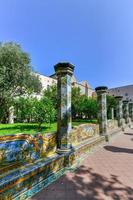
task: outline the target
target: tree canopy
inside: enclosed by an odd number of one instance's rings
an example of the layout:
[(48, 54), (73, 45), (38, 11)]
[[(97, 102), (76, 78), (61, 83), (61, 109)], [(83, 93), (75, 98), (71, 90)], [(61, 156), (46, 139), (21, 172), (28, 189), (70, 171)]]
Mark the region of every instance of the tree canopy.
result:
[(41, 99), (37, 99), (36, 97), (21, 97), (16, 99), (14, 104), (15, 112), (15, 117), (16, 115), (15, 121), (18, 122), (34, 122), (38, 123), (38, 129), (40, 132), (41, 128), (41, 124), (44, 123), (49, 123), (50, 126), (52, 121), (53, 122), (55, 119), (56, 115), (56, 111), (53, 105), (53, 102), (49, 99), (48, 98), (43, 96)]
[(12, 42), (7, 42), (9, 43), (0, 43), (0, 109), (2, 117), (7, 113), (8, 108), (9, 108), (13, 101), (14, 97), (25, 94), (28, 94), (33, 92), (37, 93), (41, 91), (41, 84), (38, 77), (35, 74), (32, 69), (29, 55), (22, 50), (20, 45), (17, 44)]
[[(72, 87), (72, 119), (85, 117), (90, 119), (98, 117), (97, 116), (97, 103), (96, 98), (89, 97), (85, 95), (82, 95), (79, 87)], [(57, 109), (57, 89), (56, 85), (49, 87), (48, 89), (44, 91), (44, 97), (46, 97), (50, 99), (53, 103), (55, 109)]]
[(40, 91), (41, 87), (41, 83), (39, 82), (38, 77), (34, 75), (30, 62), (30, 59), (28, 54), (24, 52), (18, 44), (14, 43), (1, 43), (0, 46), (0, 95), (5, 95), (8, 93), (9, 96), (12, 96), (22, 94), (31, 90), (32, 92), (36, 92)]

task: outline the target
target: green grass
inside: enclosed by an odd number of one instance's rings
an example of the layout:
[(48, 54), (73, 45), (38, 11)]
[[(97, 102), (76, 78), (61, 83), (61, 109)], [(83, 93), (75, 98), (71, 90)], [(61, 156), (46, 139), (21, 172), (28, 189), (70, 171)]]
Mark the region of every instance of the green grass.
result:
[[(14, 124), (0, 124), (0, 136), (19, 133), (28, 134), (36, 134), (38, 131), (38, 124), (36, 123), (16, 123)], [(50, 127), (49, 124), (42, 124), (42, 129), (41, 133), (48, 133), (53, 132), (57, 130), (57, 123), (55, 122), (56, 123), (52, 123)], [(96, 123), (96, 120), (85, 120), (79, 119), (81, 120), (75, 120), (72, 124), (73, 127), (77, 126), (84, 123)]]
[(85, 119), (75, 119), (77, 120), (73, 120), (73, 126), (76, 126), (82, 124), (89, 123), (96, 124), (97, 123), (97, 119), (91, 119), (93, 120)]
[[(17, 133), (32, 134), (36, 134), (38, 131), (38, 124), (34, 123), (17, 123), (13, 124), (0, 124), (0, 135), (16, 134)], [(57, 125), (56, 123), (52, 123), (50, 127), (49, 125), (45, 123), (46, 124), (42, 124), (42, 131), (40, 132), (45, 133), (52, 132), (56, 131)]]

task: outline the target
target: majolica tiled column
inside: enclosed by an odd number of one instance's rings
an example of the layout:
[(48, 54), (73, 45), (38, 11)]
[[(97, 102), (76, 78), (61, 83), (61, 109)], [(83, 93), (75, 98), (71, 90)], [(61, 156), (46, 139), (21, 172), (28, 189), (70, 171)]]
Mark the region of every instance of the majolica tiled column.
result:
[(69, 134), (71, 130), (72, 126), (71, 113), (71, 81), (74, 69), (74, 67), (72, 64), (68, 63), (59, 63), (54, 66), (57, 77), (57, 90), (58, 108), (58, 112), (57, 131), (57, 143), (58, 153), (63, 153), (69, 151), (71, 147), (71, 144), (69, 138)]
[(13, 124), (14, 122), (14, 107), (12, 105), (9, 109), (9, 113), (8, 122), (9, 124)]
[(124, 100), (123, 103), (123, 116), (125, 120), (125, 123), (128, 124), (129, 122), (129, 101), (128, 100)]
[(133, 102), (130, 102), (129, 105), (129, 115), (131, 119), (132, 123), (133, 121)]
[(114, 120), (114, 108), (111, 108), (111, 119)]
[(123, 127), (123, 100), (122, 102), (123, 97), (121, 96), (117, 96), (115, 97), (116, 99), (117, 104), (116, 107), (116, 117), (118, 121), (118, 125), (119, 127)]
[(97, 94), (98, 110), (98, 121), (100, 130), (100, 134), (103, 135), (105, 135), (106, 137), (107, 133), (107, 106), (106, 93), (108, 88), (103, 86), (99, 87), (98, 87), (95, 89)]

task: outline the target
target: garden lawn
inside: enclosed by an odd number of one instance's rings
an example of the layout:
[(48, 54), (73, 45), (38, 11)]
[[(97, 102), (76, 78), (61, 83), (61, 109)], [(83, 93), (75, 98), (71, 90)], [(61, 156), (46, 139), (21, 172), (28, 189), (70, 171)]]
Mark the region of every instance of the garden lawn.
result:
[[(16, 123), (14, 124), (0, 124), (0, 136), (3, 135), (14, 134), (19, 133), (30, 134), (34, 134), (38, 133), (38, 124), (36, 123)], [(50, 127), (49, 124), (44, 123), (46, 124), (42, 124), (42, 131), (40, 132), (45, 133), (52, 132), (56, 131), (57, 123), (52, 123)]]
[(73, 120), (72, 124), (73, 126), (77, 126), (81, 124), (91, 123), (92, 124), (96, 124), (97, 123), (97, 119), (91, 119), (93, 120), (85, 119), (75, 119), (77, 120)]
[[(36, 123), (16, 123), (14, 124), (0, 124), (0, 136), (12, 134), (17, 134), (21, 133), (26, 134), (34, 134), (38, 133), (38, 124)], [(50, 125), (45, 123), (46, 124), (42, 124), (42, 129), (41, 133), (45, 133), (43, 134), (55, 132), (57, 129), (57, 123), (55, 122), (56, 123), (52, 123), (50, 127)], [(72, 122), (73, 127), (77, 126), (81, 124), (88, 123), (96, 123), (96, 120), (74, 120), (76, 121)]]

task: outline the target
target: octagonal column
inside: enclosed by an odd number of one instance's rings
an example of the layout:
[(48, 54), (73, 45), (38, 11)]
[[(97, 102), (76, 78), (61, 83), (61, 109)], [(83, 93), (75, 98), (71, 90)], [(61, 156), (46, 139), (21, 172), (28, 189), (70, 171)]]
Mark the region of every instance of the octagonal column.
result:
[(8, 123), (10, 124), (14, 124), (14, 106), (11, 106), (9, 109)]
[(70, 150), (71, 146), (71, 144), (69, 138), (69, 134), (71, 130), (72, 126), (71, 113), (71, 81), (74, 69), (74, 67), (72, 64), (68, 63), (59, 63), (54, 66), (57, 77), (57, 94), (58, 108), (57, 131), (57, 148), (58, 148), (57, 152), (61, 154), (62, 153), (64, 153)]
[(111, 108), (111, 119), (114, 120), (114, 108)]
[(117, 104), (116, 107), (116, 117), (118, 121), (118, 125), (119, 127), (123, 127), (123, 100), (122, 102), (123, 97), (121, 96), (117, 96), (115, 97), (116, 99)]
[(129, 101), (128, 100), (124, 100), (123, 103), (123, 116), (125, 120), (125, 123), (128, 124), (129, 122)]
[(132, 123), (133, 121), (133, 102), (130, 102), (129, 105), (129, 115), (131, 119)]
[(100, 135), (105, 135), (106, 137), (107, 133), (107, 106), (106, 93), (108, 88), (104, 86), (100, 86), (102, 87), (98, 87), (95, 89), (97, 94), (98, 110), (98, 120), (100, 132)]

